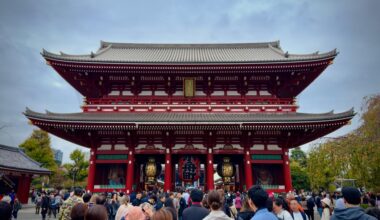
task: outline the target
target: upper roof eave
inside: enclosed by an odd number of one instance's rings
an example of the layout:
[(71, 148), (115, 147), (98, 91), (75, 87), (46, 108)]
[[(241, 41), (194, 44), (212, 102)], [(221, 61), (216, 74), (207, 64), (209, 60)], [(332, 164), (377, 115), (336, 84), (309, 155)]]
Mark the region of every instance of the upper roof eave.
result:
[(53, 122), (74, 123), (80, 123), (101, 124), (108, 123), (115, 124), (156, 123), (168, 124), (185, 123), (189, 124), (215, 123), (250, 124), (275, 123), (273, 124), (294, 123), (311, 123), (328, 122), (344, 120), (351, 120), (355, 115), (353, 108), (347, 111), (339, 113), (335, 113), (331, 112), (319, 114), (295, 113), (285, 113), (281, 114), (275, 113), (224, 113), (220, 114), (212, 113), (116, 113), (79, 113), (63, 114), (47, 112), (49, 113), (41, 113), (35, 112), (27, 108), (24, 115), (31, 120), (37, 120)]

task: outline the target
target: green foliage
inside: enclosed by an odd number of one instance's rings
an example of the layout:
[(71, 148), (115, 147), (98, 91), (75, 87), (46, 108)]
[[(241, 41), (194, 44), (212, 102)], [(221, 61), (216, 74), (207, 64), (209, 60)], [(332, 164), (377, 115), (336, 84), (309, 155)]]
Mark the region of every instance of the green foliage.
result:
[(362, 124), (359, 128), (345, 136), (328, 141), (311, 149), (308, 156), (307, 172), (310, 179), (312, 189), (318, 189), (321, 187), (325, 189), (332, 189), (331, 184), (338, 178), (356, 179), (357, 186), (363, 186), (370, 190), (380, 192), (380, 94), (366, 97), (362, 110), (365, 112), (361, 115)]
[(309, 190), (310, 188), (310, 183), (309, 178), (307, 174), (306, 169), (301, 166), (297, 161), (291, 160), (290, 164), (292, 183), (294, 188), (296, 189), (300, 189)]
[(70, 154), (70, 159), (71, 159), (73, 163), (68, 163), (63, 165), (64, 167), (67, 171), (67, 176), (73, 179), (75, 175), (75, 180), (76, 182), (80, 182), (85, 180), (88, 174), (88, 170), (89, 162), (85, 160), (85, 154), (81, 150), (77, 149)]
[(298, 147), (291, 150), (291, 157), (290, 155), (291, 160), (297, 162), (302, 168), (306, 168), (307, 164), (307, 157), (304, 151), (301, 150), (300, 147)]
[(44, 167), (52, 171), (54, 171), (55, 170), (57, 166), (54, 160), (53, 152), (52, 152), (50, 140), (48, 133), (42, 130), (33, 130), (33, 131), (32, 135), (23, 142), (20, 146), (25, 152), (29, 157), (38, 162)]

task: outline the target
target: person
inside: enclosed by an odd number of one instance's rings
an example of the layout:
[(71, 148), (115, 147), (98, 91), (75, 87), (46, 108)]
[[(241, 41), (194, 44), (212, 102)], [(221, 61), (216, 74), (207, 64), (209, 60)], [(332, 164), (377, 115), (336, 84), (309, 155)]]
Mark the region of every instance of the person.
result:
[(42, 198), (40, 193), (37, 193), (35, 200), (35, 214), (39, 215), (40, 214), (40, 210), (42, 201)]
[(151, 219), (152, 220), (173, 220), (173, 218), (171, 212), (166, 209), (162, 208), (160, 209), (154, 213)]
[(85, 215), (85, 220), (108, 220), (108, 216), (106, 208), (102, 205), (93, 205), (92, 207), (88, 208), (88, 209)]
[(201, 202), (203, 198), (203, 193), (202, 191), (198, 189), (191, 190), (190, 197), (192, 201), (192, 206), (189, 207), (184, 210), (182, 216), (182, 220), (201, 220), (209, 214), (209, 211), (205, 208), (201, 206)]
[(87, 205), (88, 205), (88, 202), (89, 204), (91, 197), (92, 199), (92, 194), (90, 193), (85, 193), (82, 198), (84, 203)]
[(20, 202), (16, 196), (14, 201), (12, 213), (14, 219), (17, 219), (18, 213), (18, 212), (22, 207)]
[(146, 219), (151, 219), (154, 213), (154, 208), (149, 202), (145, 202), (140, 205), (141, 209), (146, 217)]
[(219, 210), (222, 208), (223, 204), (223, 199), (221, 195), (218, 191), (214, 190), (208, 193), (208, 203), (211, 209), (211, 212), (202, 220), (230, 220), (231, 218), (227, 216), (224, 212), (224, 211)]
[(142, 205), (141, 197), (142, 199), (142, 195), (141, 192), (139, 192), (136, 194), (136, 198), (132, 201), (132, 205), (135, 206), (140, 206), (141, 203)]
[(129, 210), (129, 208), (133, 207), (130, 203), (130, 197), (128, 195), (124, 195), (121, 201), (121, 204), (118, 209), (115, 217), (115, 220), (121, 220), (123, 216), (125, 217)]
[(70, 216), (71, 210), (77, 203), (83, 203), (83, 199), (81, 198), (82, 194), (82, 189), (78, 187), (74, 189), (74, 194), (70, 197), (64, 202), (63, 202), (62, 206), (58, 215), (58, 219), (61, 220), (70, 220)]
[(375, 220), (376, 218), (365, 213), (364, 209), (363, 209), (359, 207), (361, 200), (361, 194), (358, 189), (357, 189), (353, 187), (343, 187), (342, 191), (344, 203), (346, 208), (344, 209), (335, 209), (334, 213), (331, 218), (331, 220)]
[(236, 196), (234, 200), (234, 204), (237, 211), (238, 212), (240, 212), (240, 210), (242, 206), (242, 200), (240, 196), (240, 193), (238, 192), (237, 191)]
[(146, 220), (147, 218), (144, 214), (143, 210), (142, 208), (130, 205), (128, 209), (128, 212), (126, 212), (125, 216), (122, 217), (121, 220)]
[(273, 213), (269, 212), (267, 208), (266, 207), (268, 198), (268, 194), (267, 193), (261, 186), (257, 185), (251, 187), (248, 192), (248, 201), (251, 208), (255, 211), (255, 215), (252, 218), (252, 220), (277, 220), (277, 218)]
[(321, 201), (321, 197), (322, 195), (320, 194), (316, 196), (315, 199), (315, 205), (316, 203), (318, 213), (320, 217), (322, 216), (322, 212), (323, 210)]
[(5, 220), (11, 220), (12, 216), (12, 208), (10, 204), (10, 203), (3, 201), (1, 201), (0, 204), (0, 219)]
[(76, 203), (78, 204), (74, 205), (72, 209), (70, 214), (71, 220), (83, 220), (85, 219), (85, 215), (88, 209), (88, 205), (84, 203)]
[(49, 205), (50, 203), (49, 198), (44, 191), (43, 193), (42, 191), (41, 197), (42, 195), (41, 202), (41, 210), (42, 220), (45, 220), (46, 219), (46, 215), (48, 211)]
[(186, 191), (182, 193), (182, 199), (183, 197), (186, 203), (186, 207), (188, 205), (189, 197), (190, 197), (189, 190), (186, 190)]
[(161, 209), (163, 206), (164, 208), (164, 202), (165, 204), (166, 197), (164, 193), (161, 193), (159, 196), (159, 198), (157, 202), (156, 201), (155, 210), (157, 211)]
[(273, 210), (275, 214), (276, 214), (278, 219), (283, 220), (293, 220), (292, 216), (291, 215), (287, 210), (287, 205), (284, 199), (282, 198), (276, 198), (273, 202)]
[(117, 193), (113, 193), (115, 194), (112, 194), (112, 199), (110, 200), (108, 205), (109, 209), (109, 220), (115, 220), (115, 217), (118, 209), (120, 205), (119, 204), (118, 198), (117, 197)]
[(306, 201), (307, 211), (305, 211), (305, 213), (308, 217), (310, 220), (314, 220), (314, 212), (315, 202), (314, 197), (313, 195), (308, 198), (307, 199)]
[(290, 209), (291, 213), (290, 213), (293, 219), (296, 220), (308, 220), (307, 216), (304, 212), (299, 209), (299, 204), (297, 200), (296, 199), (292, 199), (291, 201), (290, 199)]
[(63, 202), (61, 194), (58, 192), (55, 196), (55, 202), (57, 206), (56, 208), (57, 212), (58, 214), (60, 210), (60, 208)]
[(182, 218), (183, 212), (184, 210), (187, 206), (187, 204), (184, 197), (182, 196), (180, 192), (177, 195), (177, 197), (179, 201), (178, 217), (181, 220)]
[(255, 213), (251, 208), (249, 204), (248, 199), (244, 199), (243, 202), (242, 208), (241, 208), (239, 213), (237, 215), (237, 220), (249, 220), (253, 217)]
[(330, 211), (331, 203), (330, 199), (326, 197), (327, 198), (325, 198), (321, 200), (323, 209), (322, 214), (321, 220), (330, 220)]
[(380, 209), (376, 206), (376, 202), (375, 199), (369, 199), (369, 207), (365, 210), (366, 214), (376, 217), (378, 219), (380, 219)]
[(57, 210), (58, 203), (56, 203), (55, 197), (53, 192), (51, 192), (49, 198), (49, 203), (48, 216), (50, 219), (52, 213), (54, 216), (54, 218), (56, 218)]

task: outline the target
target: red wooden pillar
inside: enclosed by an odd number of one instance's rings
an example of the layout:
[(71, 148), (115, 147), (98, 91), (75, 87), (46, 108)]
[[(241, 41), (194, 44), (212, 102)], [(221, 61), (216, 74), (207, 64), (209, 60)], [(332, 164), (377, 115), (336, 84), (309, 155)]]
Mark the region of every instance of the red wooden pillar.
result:
[(207, 190), (210, 191), (214, 189), (214, 176), (213, 157), (212, 150), (210, 147), (207, 152), (207, 159), (206, 168), (207, 174), (206, 178), (207, 182)]
[(126, 182), (126, 193), (129, 194), (132, 192), (133, 183), (134, 175), (134, 155), (133, 151), (129, 151), (128, 161), (127, 165)]
[(249, 150), (246, 150), (245, 159), (244, 157), (245, 176), (246, 190), (249, 190), (253, 184), (252, 167), (251, 161), (250, 154)]
[(96, 165), (96, 147), (92, 147), (90, 151), (90, 158), (89, 167), (88, 178), (87, 183), (88, 181), (87, 187), (87, 191), (93, 192), (94, 190), (95, 179)]
[(244, 166), (244, 159), (242, 163), (241, 161), (238, 166), (239, 170), (238, 169), (239, 177), (239, 189), (241, 193), (243, 190), (243, 186), (245, 185), (245, 181), (243, 172)]
[(22, 204), (27, 204), (28, 202), (29, 192), (31, 180), (31, 177), (28, 175), (26, 175), (22, 174), (18, 179), (18, 185), (16, 193), (19, 200)]
[(290, 165), (289, 160), (288, 149), (283, 148), (283, 173), (284, 177), (285, 191), (288, 192), (292, 190), (292, 183), (291, 176)]
[(166, 148), (165, 159), (165, 172), (164, 187), (164, 191), (166, 192), (171, 191), (172, 181), (172, 168), (171, 153), (169, 148)]

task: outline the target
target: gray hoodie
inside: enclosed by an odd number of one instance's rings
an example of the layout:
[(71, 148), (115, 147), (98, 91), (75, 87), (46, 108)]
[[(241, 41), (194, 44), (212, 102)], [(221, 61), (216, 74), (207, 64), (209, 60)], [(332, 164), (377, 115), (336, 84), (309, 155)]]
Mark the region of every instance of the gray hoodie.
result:
[(334, 214), (332, 215), (331, 220), (376, 220), (376, 218), (366, 214), (364, 210), (365, 209), (363, 209), (359, 207), (353, 207), (349, 208), (341, 209), (336, 209), (334, 210)]

